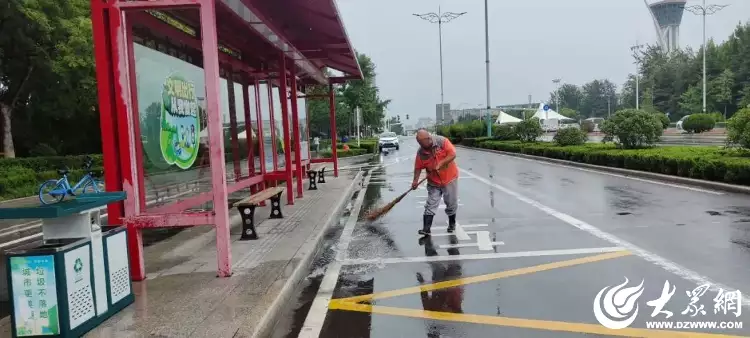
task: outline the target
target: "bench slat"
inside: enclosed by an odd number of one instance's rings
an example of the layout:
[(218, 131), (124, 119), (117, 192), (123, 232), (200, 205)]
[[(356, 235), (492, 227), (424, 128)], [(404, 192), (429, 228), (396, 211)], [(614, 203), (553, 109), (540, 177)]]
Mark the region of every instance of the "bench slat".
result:
[(256, 205), (274, 196), (279, 193), (284, 191), (286, 189), (283, 187), (271, 187), (263, 190), (251, 196), (234, 203), (233, 207), (243, 206)]
[(325, 164), (312, 164), (310, 168), (310, 170), (315, 171), (319, 171), (324, 168), (327, 168), (327, 165)]

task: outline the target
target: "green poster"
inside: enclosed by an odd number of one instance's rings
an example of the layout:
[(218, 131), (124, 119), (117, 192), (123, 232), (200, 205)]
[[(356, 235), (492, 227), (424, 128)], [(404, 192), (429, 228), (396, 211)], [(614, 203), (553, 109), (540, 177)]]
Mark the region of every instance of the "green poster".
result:
[(58, 314), (57, 297), (54, 264), (54, 255), (44, 256), (26, 256), (10, 258), (10, 270), (12, 285), (12, 295), (16, 333), (17, 337), (48, 335), (56, 335), (60, 333)]
[(167, 78), (162, 89), (160, 144), (161, 152), (164, 159), (170, 165), (174, 164), (183, 170), (191, 167), (197, 158), (200, 138), (200, 127), (198, 115), (198, 104), (195, 92), (195, 85), (176, 72)]

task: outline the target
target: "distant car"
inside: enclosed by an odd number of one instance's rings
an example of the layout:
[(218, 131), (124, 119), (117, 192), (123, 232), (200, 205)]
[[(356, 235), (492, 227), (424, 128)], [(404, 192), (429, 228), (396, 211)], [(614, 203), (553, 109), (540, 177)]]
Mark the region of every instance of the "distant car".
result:
[(394, 148), (399, 151), (399, 140), (397, 134), (392, 132), (383, 132), (379, 137), (378, 143), (379, 151), (383, 151), (384, 148)]
[(683, 129), (683, 122), (691, 115), (685, 115), (676, 123), (676, 127), (677, 131), (684, 133), (687, 132), (687, 131)]

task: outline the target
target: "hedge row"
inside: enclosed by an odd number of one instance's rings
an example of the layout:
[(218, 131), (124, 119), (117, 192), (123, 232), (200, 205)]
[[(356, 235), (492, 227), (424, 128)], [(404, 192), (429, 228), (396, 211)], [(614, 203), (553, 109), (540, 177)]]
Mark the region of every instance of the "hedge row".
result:
[[(61, 178), (56, 170), (46, 171), (35, 171), (31, 169), (18, 166), (14, 167), (7, 166), (0, 169), (0, 200), (5, 200), (24, 197), (37, 195), (39, 187), (46, 180)], [(68, 178), (71, 184), (75, 184), (79, 180), (88, 172), (81, 169), (79, 169), (69, 171)], [(101, 168), (91, 168), (95, 173), (103, 171)]]
[[(366, 149), (360, 148), (350, 148), (348, 151), (338, 150), (337, 153), (338, 158), (350, 157), (355, 156), (363, 155), (367, 154), (371, 152)], [(319, 155), (323, 158), (331, 158), (332, 156), (332, 152), (330, 151), (322, 151)]]
[[(15, 158), (0, 158), (0, 172), (5, 168), (14, 168), (21, 167), (31, 169), (38, 172), (43, 171), (52, 171), (66, 167), (72, 169), (78, 169), (83, 167), (85, 158), (88, 155), (77, 155), (73, 156), (59, 156), (37, 157)], [(103, 167), (102, 154), (94, 154), (89, 156), (93, 159), (93, 167)]]
[(663, 147), (627, 150), (617, 148), (611, 144), (588, 144), (562, 147), (546, 142), (526, 144), (514, 141), (499, 141), (484, 139), (467, 139), (460, 143), (466, 146), (505, 151), (598, 165), (643, 171), (733, 184), (750, 185), (750, 159), (742, 152), (734, 150), (726, 150), (715, 147)]

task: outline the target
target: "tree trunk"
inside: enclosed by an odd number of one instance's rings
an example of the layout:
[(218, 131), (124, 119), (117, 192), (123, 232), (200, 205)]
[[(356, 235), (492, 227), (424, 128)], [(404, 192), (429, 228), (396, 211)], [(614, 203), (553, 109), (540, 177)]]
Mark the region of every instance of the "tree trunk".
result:
[(3, 154), (5, 158), (15, 158), (15, 153), (12, 135), (11, 126), (11, 119), (12, 107), (2, 103), (0, 103), (0, 109), (2, 116), (2, 124), (3, 146)]

